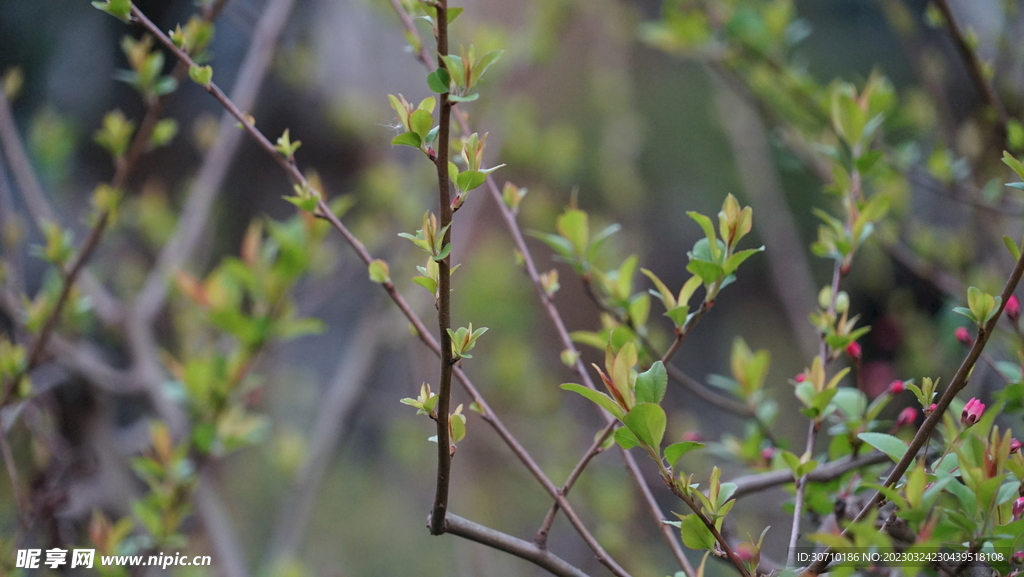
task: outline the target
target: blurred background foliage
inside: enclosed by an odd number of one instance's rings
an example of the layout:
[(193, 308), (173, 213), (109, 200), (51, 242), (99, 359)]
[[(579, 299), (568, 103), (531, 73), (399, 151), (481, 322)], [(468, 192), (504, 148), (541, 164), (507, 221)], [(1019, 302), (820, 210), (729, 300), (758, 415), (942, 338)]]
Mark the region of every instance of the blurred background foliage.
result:
[[(786, 380), (804, 369), (811, 325), (788, 317), (781, 300), (789, 289), (811, 311), (816, 289), (828, 282), (832, 264), (805, 251), (818, 233), (812, 207), (837, 208), (783, 138), (697, 54), (670, 42), (658, 23), (663, 11), (698, 4), (678, 1), (471, 0), (458, 23), (455, 42), (506, 51), (483, 84), (481, 100), (464, 106), (476, 130), (490, 133), (489, 164), (508, 163), (497, 175), (529, 190), (519, 216), (523, 229), (550, 231), (561, 208), (573, 201), (591, 214), (592, 226), (621, 223), (603, 258), (610, 267), (634, 252), (671, 287), (685, 281), (686, 253), (701, 234), (685, 211), (714, 214), (728, 192), (755, 208), (754, 245), (766, 244), (768, 254), (751, 260), (673, 361), (698, 380), (727, 370), (734, 335), (774, 355), (767, 392), (781, 405), (773, 433), (795, 448), (806, 434)], [(251, 407), (270, 417), (263, 441), (220, 462), (216, 478), (253, 575), (533, 575), (539, 571), (522, 561), (455, 538), (433, 538), (423, 526), (434, 483), (433, 425), (396, 402), (436, 378), (436, 361), (407, 331), (406, 324), (341, 239), (329, 233), (294, 296), (302, 315), (323, 319), (325, 332), (273, 347), (261, 357)], [(385, 95), (401, 93), (414, 102), (428, 95), (423, 71), (410, 53), (392, 8), (383, 0), (300, 1), (290, 19), (252, 115), (267, 135), (289, 131), (302, 142), (298, 163), (316, 171), (328, 196), (353, 199), (345, 220), (373, 254), (390, 261), (392, 277), (425, 319), (434, 313), (430, 297), (410, 281), (422, 256), (395, 234), (414, 230), (435, 197), (432, 167), (411, 151), (389, 145), (397, 123)], [(893, 214), (862, 252), (845, 287), (870, 332), (864, 339), (863, 388), (876, 395), (893, 379), (950, 375), (962, 356), (939, 273), (993, 291), (1007, 269), (992, 232), (1020, 235), (1021, 204), (981, 181), (985, 210), (906, 178), (892, 181)], [(796, 0), (791, 7), (798, 19), (787, 61), (822, 86), (839, 77), (861, 86), (875, 70), (888, 76), (900, 96), (885, 130), (912, 144), (897, 150), (931, 182), (960, 182), (969, 166), (984, 165), (970, 179), (992, 174), (999, 157), (986, 142), (983, 103), (945, 30), (929, 25), (929, 4), (918, 0)], [(140, 34), (78, 0), (0, 0), (0, 73), (20, 69), (24, 81), (12, 106), (35, 167), (62, 220), (84, 238), (83, 212), (95, 183), (110, 177), (109, 159), (92, 140), (106, 111), (117, 108), (137, 121), (145, 107), (133, 90), (112, 77), (127, 65), (119, 47), (123, 34)], [(465, 368), (555, 482), (563, 480), (600, 425), (588, 406), (556, 386), (572, 379), (490, 199), (479, 193), (456, 216), (454, 323), (490, 327)], [(174, 142), (144, 158), (126, 193), (124, 214), (92, 260), (92, 270), (118, 295), (133, 295), (173, 228), (202, 156), (215, 136), (221, 111), (214, 100), (186, 80), (167, 109), (181, 126)], [(44, 426), (72, 451), (61, 500), (53, 508), (53, 530), (79, 544), (93, 508), (117, 517), (129, 514), (124, 493), (91, 489), (103, 474), (90, 444), (106, 438), (124, 459), (137, 453), (149, 409), (142, 397), (99, 390), (68, 373), (53, 371), (35, 377), (59, 383), (43, 402), (59, 408)], [(452, 510), (516, 535), (531, 536), (550, 501), (491, 431), (472, 415), (454, 463)], [(600, 456), (572, 493), (599, 540), (636, 575), (664, 575), (673, 564), (617, 458)], [(234, 159), (200, 249), (189, 262), (190, 273), (203, 277), (226, 255), (237, 255), (251, 220), (292, 218), (295, 208), (280, 198), (292, 190), (283, 173), (248, 141)], [(999, 66), (1021, 57), (1023, 17), (1014, 2), (955, 2), (957, 13), (976, 32), (979, 50)], [(304, 458), (316, 442), (335, 443), (292, 560), (273, 559)], [(218, 84), (230, 88), (264, 2), (231, 0), (217, 24), (211, 55)], [(709, 441), (745, 437), (746, 424), (678, 388), (669, 388), (670, 437), (696, 432)], [(542, 270), (559, 269), (561, 289), (555, 298), (571, 330), (600, 329), (599, 311), (568, 267), (551, 261), (548, 249), (532, 240)], [(784, 548), (787, 493), (777, 489), (737, 508), (742, 533), (770, 525), (766, 551)], [(179, 297), (160, 318), (161, 344), (173, 353), (196, 344), (173, 340), (198, 321)], [(591, 555), (560, 518), (550, 545), (573, 564), (601, 573)], [(142, 1), (135, 3), (164, 30), (189, 19), (192, 1)], [(12, 439), (39, 479), (55, 457), (19, 427)], [(323, 401), (337, 387), (347, 407), (323, 439), (312, 427)], [(1019, 109), (1024, 69), (1000, 70), (998, 85), (1010, 108)], [(109, 358), (124, 360), (120, 337), (91, 325), (82, 329)], [(789, 286), (771, 278), (770, 266), (790, 260), (811, 274)], [(0, 480), (0, 534), (14, 529), (15, 517), (6, 476)], [(772, 245), (771, 226), (789, 226), (800, 242), (794, 252)], [(20, 212), (0, 216), (36, 244), (40, 236)], [(30, 294), (42, 283), (42, 262), (25, 257)], [(185, 525), (194, 551), (211, 550), (196, 522)], [(671, 334), (656, 304), (654, 342), (666, 345)], [(779, 78), (754, 69), (749, 76), (768, 94)], [(690, 470), (707, 470), (711, 456), (690, 456)], [(997, 382), (988, 374), (974, 385), (984, 397)], [(732, 461), (725, 464), (726, 477), (757, 464)], [(777, 198), (752, 193), (750, 182), (778, 190)], [(665, 510), (681, 507), (662, 492)]]

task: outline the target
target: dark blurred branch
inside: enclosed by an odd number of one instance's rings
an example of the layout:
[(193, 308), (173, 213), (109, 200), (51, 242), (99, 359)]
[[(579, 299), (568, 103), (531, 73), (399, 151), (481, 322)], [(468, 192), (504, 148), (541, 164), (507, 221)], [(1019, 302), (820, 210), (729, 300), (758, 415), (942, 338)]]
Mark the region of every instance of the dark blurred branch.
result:
[(1010, 118), (1004, 105), (989, 78), (985, 74), (984, 65), (975, 51), (969, 44), (964, 33), (951, 10), (948, 0), (934, 0), (934, 4), (943, 14), (947, 28), (953, 41), (961, 55), (974, 83), (988, 105), (991, 106), (996, 115), (996, 128), (999, 138), (1000, 146), (1006, 143), (1008, 132), (1008, 125)]
[(813, 355), (817, 347), (817, 340), (807, 317), (807, 312), (814, 309), (817, 294), (810, 266), (791, 211), (788, 206), (770, 151), (764, 127), (754, 108), (743, 105), (747, 100), (733, 90), (733, 85), (714, 75), (720, 81), (714, 83), (719, 97), (715, 99), (719, 117), (732, 150), (737, 172), (750, 203), (757, 207), (757, 231), (764, 243), (773, 248), (765, 252), (774, 289), (801, 351), (806, 355)]
[(382, 335), (381, 320), (376, 313), (369, 313), (349, 335), (347, 348), (324, 395), (318, 401), (317, 412), (310, 435), (309, 450), (293, 482), (288, 496), (283, 503), (275, 526), (265, 566), (276, 567), (281, 560), (294, 556), (298, 551), (322, 483), (346, 427), (348, 415), (362, 390), (374, 360)]
[[(1003, 288), (998, 308), (990, 319), (979, 328), (977, 336), (967, 356), (955, 374), (946, 390), (924, 421), (912, 440), (906, 452), (885, 480), (884, 487), (891, 487), (901, 478), (928, 440), (956, 395), (966, 386), (968, 378), (980, 357), (1004, 310), (1006, 303), (1016, 288), (1024, 271), (1024, 254), (1018, 260)], [(859, 522), (884, 499), (881, 491), (876, 491), (872, 498), (858, 514), (852, 523)], [(828, 561), (823, 561), (812, 564), (805, 573), (817, 576), (827, 569)]]
[[(60, 222), (56, 214), (50, 206), (29, 159), (19, 134), (9, 102), (5, 94), (0, 90), (0, 146), (3, 150), (16, 185), (25, 203), (37, 226), (41, 231), (46, 222)], [(82, 275), (81, 284), (84, 290), (90, 295), (97, 317), (106, 324), (115, 324), (121, 318), (121, 306), (117, 301), (102, 285), (86, 272)]]
[(587, 574), (553, 554), (545, 548), (462, 518), (449, 512), (446, 516), (445, 521), (444, 532), (453, 534), (511, 554), (531, 562), (555, 575), (565, 577), (587, 577)]

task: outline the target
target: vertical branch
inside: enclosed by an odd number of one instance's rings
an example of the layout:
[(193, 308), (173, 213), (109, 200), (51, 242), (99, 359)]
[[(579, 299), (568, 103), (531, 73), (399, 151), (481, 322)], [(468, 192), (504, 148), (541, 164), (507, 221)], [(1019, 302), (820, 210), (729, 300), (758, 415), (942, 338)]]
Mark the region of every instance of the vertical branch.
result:
[[(436, 411), (437, 421), (438, 464), (435, 496), (430, 519), (430, 532), (436, 536), (444, 532), (450, 479), (451, 453), (449, 434), (449, 418), (452, 371), (454, 363), (450, 336), (448, 332), (451, 326), (450, 295), (451, 252), (439, 263), (438, 302), (438, 318), (441, 352), (441, 371), (439, 387), (439, 397)], [(452, 215), (448, 169), (450, 143), (451, 105), (448, 98), (448, 93), (440, 94), (439, 126), (437, 156), (435, 161), (438, 177), (440, 224), (443, 234), (442, 247), (450, 244)], [(446, 67), (442, 57), (448, 53), (448, 31), (447, 0), (439, 0), (436, 4), (436, 13), (438, 67)]]

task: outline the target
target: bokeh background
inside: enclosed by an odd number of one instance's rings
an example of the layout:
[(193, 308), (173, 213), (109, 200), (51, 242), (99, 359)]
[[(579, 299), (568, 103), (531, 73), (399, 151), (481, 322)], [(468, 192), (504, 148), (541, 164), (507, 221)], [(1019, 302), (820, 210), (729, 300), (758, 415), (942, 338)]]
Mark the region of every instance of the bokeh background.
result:
[[(715, 215), (728, 192), (754, 207), (755, 223), (750, 247), (766, 244), (766, 253), (750, 259), (673, 361), (701, 382), (710, 374), (726, 374), (733, 337), (772, 351), (769, 391), (781, 410), (772, 432), (795, 448), (803, 445), (806, 427), (786, 381), (806, 366), (815, 336), (806, 316), (831, 274), (831, 262), (808, 254), (818, 226), (810, 209), (837, 207), (755, 110), (697, 59), (668, 54), (643, 42), (644, 26), (662, 13), (660, 1), (466, 0), (453, 41), (506, 52), (485, 78), (479, 101), (464, 106), (476, 130), (490, 132), (486, 164), (507, 163), (495, 176), (528, 189), (519, 219), (524, 229), (552, 231), (557, 213), (572, 201), (590, 213), (592, 225), (621, 223), (603, 258), (611, 266), (634, 253), (672, 287), (686, 281), (686, 254), (701, 232), (685, 211)], [(434, 484), (433, 424), (397, 401), (437, 378), (434, 357), (408, 334), (406, 323), (341, 239), (332, 235), (318, 254), (316, 270), (296, 290), (301, 313), (324, 320), (326, 332), (270, 348), (259, 362), (264, 384), (252, 406), (270, 418), (264, 441), (217, 464), (220, 496), (248, 573), (338, 576), (419, 575), (535, 575), (540, 571), (522, 561), (453, 537), (431, 537), (424, 526)], [(392, 276), (431, 327), (430, 295), (410, 282), (420, 255), (396, 233), (417, 229), (421, 213), (436, 204), (432, 166), (412, 150), (390, 146), (397, 121), (386, 94), (420, 100), (429, 92), (390, 5), (382, 0), (298, 1), (290, 15), (252, 114), (271, 139), (287, 128), (301, 143), (299, 166), (317, 170), (328, 196), (350, 195), (355, 204), (344, 220), (375, 255), (390, 261)], [(122, 35), (140, 33), (78, 0), (0, 0), (0, 73), (18, 66), (25, 80), (13, 104), (17, 124), (49, 199), (66, 225), (85, 235), (82, 217), (94, 184), (111, 176), (109, 157), (92, 140), (105, 112), (117, 108), (136, 120), (145, 112), (137, 93), (112, 77), (127, 65), (119, 46)], [(586, 402), (557, 388), (577, 379), (559, 360), (560, 349), (489, 196), (480, 189), (456, 217), (454, 323), (490, 327), (465, 369), (552, 479), (561, 481), (602, 424)], [(928, 266), (914, 270), (884, 242), (868, 243), (845, 286), (870, 333), (864, 338), (864, 387), (875, 395), (894, 379), (950, 375), (960, 356), (948, 300), (932, 277), (919, 273), (934, 264), (958, 279), (999, 282), (999, 260), (978, 257), (996, 249), (976, 234), (979, 226), (1013, 231), (1019, 221), (911, 187), (895, 213), (920, 219), (912, 244)], [(93, 508), (121, 517), (139, 484), (103, 469), (127, 465), (95, 456), (111, 451), (123, 461), (138, 453), (151, 412), (141, 396), (104, 391), (65, 370), (38, 371), (36, 382), (54, 385), (39, 403), (50, 409), (50, 429), (66, 449), (60, 458), (36, 446), (25, 430), (12, 432), (19, 455), (29, 456), (40, 479), (61, 460), (62, 499), (52, 508), (54, 530), (78, 539)], [(795, 49), (795, 60), (822, 83), (838, 77), (861, 84), (874, 69), (887, 75), (905, 99), (923, 98), (919, 71), (891, 22), (897, 8), (921, 27), (916, 40), (942, 69), (941, 84), (956, 121), (976, 116), (982, 103), (944, 30), (925, 27), (923, 1), (799, 0), (794, 5), (809, 34)], [(208, 94), (186, 80), (170, 101), (168, 112), (182, 127), (172, 144), (144, 158), (125, 195), (129, 209), (92, 260), (92, 271), (117, 295), (132, 296), (172, 228), (223, 112)], [(541, 489), (480, 419), (472, 414), (454, 463), (452, 511), (529, 540), (550, 504)], [(670, 574), (673, 563), (618, 457), (611, 451), (596, 458), (571, 495), (601, 542), (638, 575)], [(283, 172), (253, 144), (243, 141), (219, 190), (214, 213), (187, 268), (198, 276), (238, 249), (251, 219), (291, 217), (295, 208), (280, 199), (292, 189)], [(667, 404), (672, 440), (694, 431), (713, 443), (711, 451), (687, 458), (686, 467), (704, 474), (715, 461), (731, 476), (750, 470), (729, 457), (729, 440), (745, 436), (745, 422), (671, 386)], [(218, 85), (232, 87), (266, 0), (232, 0), (217, 23), (212, 60)], [(1019, 55), (1022, 18), (998, 1), (955, 2), (958, 14), (976, 30), (982, 51), (1002, 48)], [(551, 261), (549, 249), (530, 239), (541, 270), (559, 269), (562, 287), (555, 299), (571, 330), (598, 330), (600, 312), (567, 266)], [(768, 550), (783, 551), (789, 523), (784, 490), (747, 498), (734, 514), (741, 535), (769, 525)], [(587, 571), (603, 571), (561, 518), (552, 535), (552, 549)], [(185, 21), (196, 7), (187, 0), (136, 2), (163, 30)], [(88, 336), (114, 364), (126, 362), (119, 336), (97, 329)], [(15, 524), (6, 476), (0, 480), (0, 534)], [(216, 551), (197, 519), (188, 521), (193, 551)], [(19, 221), (30, 243), (40, 240), (17, 200), (4, 225)], [(647, 463), (642, 463), (666, 511), (679, 509)], [(25, 253), (28, 288), (39, 287), (45, 265)], [(924, 158), (936, 140), (927, 118), (917, 129)], [(1020, 69), (1002, 79), (1008, 95), (1022, 82)], [(655, 320), (657, 343), (668, 343), (670, 325)], [(994, 380), (980, 377), (973, 386), (983, 395)], [(173, 310), (160, 320), (171, 335)], [(600, 353), (587, 349), (585, 359), (600, 362)], [(891, 222), (883, 239), (899, 239)]]

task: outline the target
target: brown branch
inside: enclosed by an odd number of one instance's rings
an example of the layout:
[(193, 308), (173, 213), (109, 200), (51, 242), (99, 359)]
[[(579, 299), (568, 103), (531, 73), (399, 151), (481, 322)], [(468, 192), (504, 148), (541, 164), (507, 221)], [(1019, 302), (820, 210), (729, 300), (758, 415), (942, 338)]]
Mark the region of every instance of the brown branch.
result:
[[(603, 431), (599, 433), (587, 451), (570, 472), (565, 482), (559, 490), (562, 495), (566, 495), (570, 490), (585, 468), (594, 457), (603, 450), (602, 447), (610, 434), (615, 430), (617, 422), (613, 421), (608, 423)], [(541, 548), (546, 548), (547, 539), (559, 508), (558, 502), (551, 505), (534, 538), (534, 543)]]
[(372, 312), (365, 315), (352, 332), (342, 356), (322, 398), (317, 403), (317, 412), (309, 433), (309, 449), (291, 484), (289, 494), (282, 502), (264, 566), (276, 567), (280, 561), (296, 554), (313, 511), (322, 482), (330, 469), (331, 458), (340, 443), (352, 408), (358, 400), (374, 362), (384, 333), (378, 313)]
[(478, 524), (448, 512), (445, 518), (443, 532), (454, 534), (510, 554), (531, 562), (557, 576), (566, 577), (587, 577), (586, 573), (553, 554), (544, 547), (517, 538), (488, 527)]
[[(557, 488), (543, 473), (538, 465), (499, 420), (461, 369), (455, 368), (453, 372), (473, 399), (481, 408), (487, 421), (550, 495), (559, 502), (570, 522), (602, 563), (619, 577), (629, 577), (627, 573), (608, 555), (585, 526), (566, 499), (557, 493)], [(294, 161), (279, 154), (267, 138), (252, 124), (248, 118), (214, 82), (205, 89), (239, 122), (258, 146), (270, 155), (296, 184), (312, 190), (307, 180), (298, 169)], [(383, 287), (392, 299), (413, 325), (422, 341), (437, 354), (441, 355), (441, 347), (405, 301), (392, 283), (384, 283)], [(346, 240), (364, 263), (369, 264), (373, 258), (362, 243), (338, 220), (321, 196), (316, 215), (327, 220)], [(189, 55), (176, 47), (143, 13), (133, 6), (132, 17), (148, 30), (178, 58), (194, 65)]]
[[(837, 479), (847, 472), (864, 467), (885, 462), (889, 457), (883, 453), (873, 452), (860, 457), (845, 457), (820, 466), (806, 476), (806, 483), (822, 483)], [(793, 482), (793, 476), (791, 470), (783, 469), (763, 473), (741, 476), (729, 481), (738, 486), (733, 496), (737, 499), (747, 495), (755, 494), (768, 489)]]
[(1001, 144), (1006, 142), (1010, 117), (993, 84), (985, 75), (984, 66), (977, 54), (968, 43), (964, 32), (958, 24), (947, 0), (935, 0), (935, 4), (943, 14), (947, 28), (953, 41), (961, 55), (974, 83), (987, 103), (994, 111), (996, 115), (996, 129)]
[[(444, 519), (447, 508), (450, 480), (452, 449), (450, 445), (449, 430), (452, 370), (454, 362), (451, 338), (448, 332), (451, 327), (450, 281), (451, 271), (451, 252), (438, 263), (438, 320), (441, 351), (441, 372), (436, 410), (438, 457), (435, 494), (431, 513), (430, 530), (432, 534), (438, 535), (444, 532)], [(452, 103), (448, 100), (448, 93), (439, 94), (440, 99), (438, 144), (435, 162), (437, 172), (439, 195), (440, 227), (443, 232), (442, 247), (449, 245), (452, 241), (452, 213), (448, 168), (450, 145), (449, 141)], [(436, 5), (437, 63), (440, 68), (446, 67), (441, 55), (448, 55), (448, 23), (447, 0), (437, 0)]]
[[(892, 487), (904, 474), (918, 453), (926, 443), (952, 401), (961, 390), (966, 386), (969, 376), (994, 330), (1008, 299), (1016, 288), (1024, 271), (1024, 255), (1018, 260), (1001, 293), (1001, 301), (996, 312), (978, 331), (977, 337), (967, 356), (962, 363), (934, 409), (926, 418), (910, 443), (906, 452), (885, 480), (883, 487)], [(879, 490), (858, 514), (852, 523), (859, 522), (882, 501), (883, 495)], [(828, 568), (828, 561), (820, 561), (813, 564), (805, 571), (809, 574), (818, 575)]]

